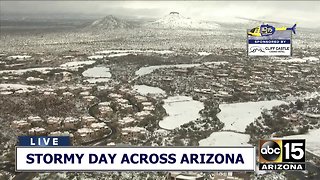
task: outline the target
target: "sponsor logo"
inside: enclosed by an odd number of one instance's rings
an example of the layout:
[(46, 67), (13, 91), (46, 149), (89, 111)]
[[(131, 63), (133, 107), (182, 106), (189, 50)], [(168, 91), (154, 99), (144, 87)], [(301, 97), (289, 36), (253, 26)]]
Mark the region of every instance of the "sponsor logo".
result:
[(250, 48), (250, 52), (248, 53), (252, 53), (259, 52), (265, 53), (265, 52), (262, 47), (256, 46), (254, 46)]

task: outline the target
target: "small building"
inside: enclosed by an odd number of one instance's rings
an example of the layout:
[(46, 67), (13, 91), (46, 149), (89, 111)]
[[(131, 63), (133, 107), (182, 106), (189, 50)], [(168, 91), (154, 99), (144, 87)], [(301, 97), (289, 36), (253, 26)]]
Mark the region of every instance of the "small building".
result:
[(153, 105), (152, 102), (142, 102), (141, 105), (142, 103), (143, 107), (148, 106), (152, 106)]
[(100, 106), (98, 107), (100, 114), (100, 116), (103, 117), (110, 117), (113, 113), (113, 109), (109, 106)]
[(135, 96), (135, 97), (138, 103), (147, 102), (148, 100), (146, 97), (138, 95)]
[(81, 123), (80, 119), (72, 117), (66, 117), (63, 123), (63, 125), (64, 129), (68, 130), (69, 129), (75, 129), (80, 127), (80, 123)]
[(71, 133), (67, 131), (62, 132), (60, 131), (53, 131), (55, 132), (51, 132), (47, 135), (50, 136), (69, 136), (70, 138), (71, 144), (73, 144), (74, 140), (74, 135)]
[(43, 128), (38, 127), (34, 127), (34, 128), (29, 129), (28, 134), (32, 136), (43, 136), (47, 135), (47, 131)]
[(81, 122), (82, 126), (88, 126), (89, 127), (92, 123), (96, 123), (97, 121), (94, 117), (90, 116), (84, 116), (81, 118)]
[(45, 91), (44, 90), (43, 95), (50, 96), (55, 96), (58, 95), (54, 92), (49, 91)]
[(122, 129), (122, 133), (121, 133), (124, 140), (129, 141), (135, 139), (139, 139), (139, 136), (146, 136), (147, 130), (145, 128), (139, 127), (127, 127)]
[(134, 109), (132, 105), (128, 104), (120, 104), (120, 110), (124, 111), (128, 113), (133, 113)]
[(17, 121), (13, 121), (11, 125), (12, 127), (21, 131), (26, 131), (30, 128), (31, 124), (28, 122), (24, 120), (21, 120)]
[(106, 145), (108, 146), (116, 146), (115, 142), (111, 142)]
[(167, 136), (170, 132), (170, 131), (163, 129), (159, 129), (153, 132), (153, 134), (157, 136)]
[(75, 95), (73, 93), (66, 91), (68, 92), (63, 92), (62, 95), (68, 97), (73, 97)]
[(61, 118), (55, 117), (48, 117), (47, 121), (48, 129), (51, 131), (55, 131), (60, 129), (61, 127), (61, 120), (62, 122)]
[(101, 136), (105, 134), (109, 128), (104, 122), (99, 122), (101, 123), (93, 123), (90, 125), (91, 129), (93, 129), (94, 132), (96, 137), (97, 137)]
[(97, 105), (100, 106), (110, 106), (111, 104), (111, 102), (107, 101), (103, 101), (105, 102), (101, 102)]
[(174, 72), (178, 74), (184, 74), (188, 73), (188, 69), (186, 68), (180, 68), (182, 69), (179, 68), (177, 69), (175, 69)]
[(141, 112), (137, 112), (135, 115), (135, 117), (139, 120), (141, 120), (150, 115), (151, 115), (151, 112), (149, 111), (139, 111)]
[(143, 111), (154, 111), (155, 109), (155, 107), (153, 106), (144, 106), (143, 109)]
[[(212, 174), (213, 180), (222, 180), (220, 179), (229, 180), (241, 180), (244, 178), (240, 178), (237, 176), (235, 176), (233, 172), (216, 172)], [(242, 174), (242, 176), (246, 175), (244, 174), (246, 173)], [(241, 174), (242, 173), (238, 174), (241, 175)]]
[(192, 173), (176, 172), (169, 172), (167, 176), (167, 179), (170, 180), (204, 180), (204, 177), (197, 173)]
[(117, 99), (122, 98), (122, 95), (114, 93), (110, 93), (108, 96), (113, 99)]
[(41, 117), (37, 116), (29, 116), (27, 119), (30, 124), (34, 127), (38, 127), (36, 126), (40, 127), (44, 125), (44, 121)]
[(28, 77), (27, 79), (26, 77), (26, 81), (32, 83), (41, 83), (45, 82), (45, 80), (41, 78), (32, 77)]
[(93, 129), (89, 128), (81, 128), (80, 130), (79, 128), (75, 134), (75, 139), (76, 137), (77, 141), (84, 142), (89, 141), (94, 137), (94, 133)]
[(119, 120), (119, 124), (124, 127), (125, 127), (129, 126), (135, 122), (137, 121), (132, 117), (125, 117)]
[(83, 96), (82, 98), (88, 102), (91, 102), (97, 98), (95, 96), (91, 96), (87, 95), (89, 96)]
[(81, 89), (84, 91), (88, 91), (92, 90), (92, 87), (90, 86), (81, 86)]
[(88, 91), (82, 91), (84, 92), (80, 92), (79, 95), (82, 96), (89, 96), (90, 94), (90, 92)]
[(117, 100), (116, 98), (116, 102), (119, 104), (127, 104), (130, 102), (126, 99), (122, 98), (118, 98)]

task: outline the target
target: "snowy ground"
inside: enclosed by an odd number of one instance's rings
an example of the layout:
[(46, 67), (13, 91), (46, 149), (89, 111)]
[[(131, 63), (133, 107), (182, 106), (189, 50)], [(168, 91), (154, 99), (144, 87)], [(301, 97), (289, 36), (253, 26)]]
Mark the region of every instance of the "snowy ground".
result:
[(311, 61), (319, 62), (319, 58), (318, 57), (314, 57), (310, 56), (312, 57), (305, 57), (301, 59), (302, 58), (298, 58), (284, 59), (278, 59), (274, 60), (274, 61), (286, 63), (303, 63)]
[(213, 53), (205, 52), (198, 52), (198, 55), (202, 56), (206, 56), (211, 54)]
[(112, 79), (110, 78), (88, 78), (90, 79), (86, 79), (85, 81), (91, 83), (92, 84), (104, 82), (108, 82)]
[(103, 50), (105, 51), (101, 51), (94, 53), (97, 54), (105, 54), (103, 55), (110, 54), (108, 55), (124, 54), (122, 55), (126, 54), (126, 55), (134, 53), (134, 54), (139, 53), (148, 53), (163, 54), (161, 55), (166, 54), (170, 54), (174, 52), (175, 51), (165, 50)]
[(297, 135), (287, 136), (283, 138), (285, 139), (306, 139), (306, 150), (307, 150), (320, 157), (320, 129), (315, 129), (317, 130), (309, 130), (309, 133), (301, 135)]
[(132, 88), (135, 90), (140, 94), (143, 95), (151, 94), (152, 95), (164, 95), (166, 94), (165, 91), (157, 87), (153, 87), (145, 85), (136, 85)]
[(288, 96), (286, 99), (286, 101), (297, 101), (299, 99), (308, 99), (315, 98), (319, 96), (320, 96), (320, 92), (316, 91), (314, 92), (307, 92), (306, 94), (299, 96)]
[(176, 65), (163, 65), (153, 66), (143, 67), (139, 69), (139, 70), (135, 72), (136, 75), (141, 76), (152, 73), (154, 70), (164, 68), (171, 68), (175, 67), (182, 68), (186, 68), (199, 66), (202, 64), (180, 64)]
[(244, 132), (246, 127), (258, 117), (260, 116), (263, 109), (268, 109), (268, 110), (272, 109), (272, 107), (280, 105), (285, 103), (287, 102), (276, 100), (272, 100), (270, 101), (247, 102), (243, 103), (223, 104), (220, 104), (220, 106), (221, 112), (217, 114), (217, 116), (225, 125), (223, 129), (228, 130), (233, 130), (241, 132)]
[(132, 53), (120, 53), (116, 54), (111, 54), (107, 56), (111, 58), (112, 57), (117, 57), (126, 56)]
[(208, 138), (200, 140), (199, 142), (199, 146), (232, 146), (251, 145), (247, 143), (249, 140), (250, 136), (246, 134), (242, 134), (233, 132), (227, 132), (223, 131), (221, 132), (215, 132), (211, 134)]
[(89, 56), (88, 59), (91, 60), (103, 59), (106, 57), (102, 55), (91, 55), (93, 56)]
[(20, 89), (24, 90), (37, 88), (34, 86), (32, 86), (20, 84), (0, 84), (0, 90), (16, 90)]
[(213, 64), (218, 65), (226, 63), (229, 63), (225, 61), (219, 61), (217, 62), (205, 62), (202, 64), (198, 63), (194, 64), (185, 64), (169, 65), (163, 65), (151, 66), (143, 67), (136, 71), (135, 73), (137, 76), (141, 76), (152, 73), (154, 70), (164, 68), (184, 68), (197, 67), (203, 65), (208, 65)]
[(27, 72), (29, 72), (36, 71), (44, 74), (48, 72), (53, 69), (55, 68), (47, 67), (40, 67), (38, 68), (29, 68), (25, 69), (9, 70), (4, 70), (0, 71), (0, 74), (7, 73), (21, 75)]
[(107, 82), (111, 80), (112, 73), (111, 75), (110, 70), (110, 68), (106, 67), (92, 67), (94, 68), (90, 68), (83, 72), (82, 75), (87, 78), (89, 78), (85, 80), (85, 81), (93, 84), (101, 82)]
[(84, 77), (99, 78), (111, 78), (110, 68), (104, 67), (92, 67), (94, 68), (90, 68), (83, 72), (82, 74)]
[(192, 100), (192, 98), (191, 97), (183, 96), (174, 96), (168, 98), (164, 100), (164, 107), (166, 111), (169, 116), (165, 117), (162, 121), (159, 122), (159, 126), (165, 129), (173, 129), (179, 127), (179, 126), (189, 122), (195, 120), (200, 117), (199, 112), (200, 110), (204, 108), (204, 106), (202, 102)]
[(31, 58), (31, 56), (25, 55), (16, 55), (14, 56), (9, 56), (8, 59), (27, 59)]
[(78, 61), (68, 62), (60, 65), (60, 67), (65, 68), (74, 68), (83, 67), (85, 65), (90, 65), (95, 63), (97, 61), (91, 60), (87, 61)]

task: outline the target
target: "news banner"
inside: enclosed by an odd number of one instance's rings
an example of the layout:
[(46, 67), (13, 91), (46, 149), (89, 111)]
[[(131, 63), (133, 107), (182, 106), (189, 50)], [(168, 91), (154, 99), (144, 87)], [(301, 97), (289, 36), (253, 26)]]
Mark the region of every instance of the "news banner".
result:
[[(18, 145), (16, 148), (16, 171), (20, 172), (25, 171), (33, 172), (56, 171), (249, 171), (256, 171), (257, 163), (256, 158), (257, 156), (255, 146), (246, 146), (222, 147), (218, 146), (214, 147), (134, 147), (120, 147), (114, 146), (100, 147), (92, 146), (88, 147), (78, 146), (72, 146), (69, 136), (20, 136)], [(305, 170), (305, 140), (261, 140), (259, 147), (259, 169), (268, 170)]]

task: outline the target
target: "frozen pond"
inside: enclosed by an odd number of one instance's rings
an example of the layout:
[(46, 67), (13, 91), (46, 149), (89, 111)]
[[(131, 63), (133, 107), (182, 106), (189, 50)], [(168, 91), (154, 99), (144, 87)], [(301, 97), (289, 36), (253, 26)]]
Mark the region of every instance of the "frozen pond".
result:
[(164, 68), (175, 68), (173, 67), (180, 68), (187, 68), (200, 66), (204, 64), (204, 65), (215, 64), (220, 65), (218, 64), (228, 63), (224, 61), (220, 61), (222, 62), (208, 62), (201, 64), (200, 63), (196, 64), (184, 64), (168, 65), (161, 65), (153, 66), (143, 67), (136, 71), (135, 73), (137, 76), (141, 76), (152, 73), (154, 70)]
[[(245, 128), (258, 117), (260, 116), (263, 109), (271, 110), (275, 106), (287, 103), (284, 101), (272, 100), (270, 101), (246, 102), (242, 103), (222, 104), (219, 105), (221, 112), (217, 114), (217, 116), (221, 122), (225, 123), (224, 130), (232, 130), (240, 132), (245, 132)], [(211, 145), (217, 146), (240, 145), (249, 145), (248, 143), (250, 136), (247, 134), (237, 133), (235, 132), (221, 131), (219, 132), (215, 132), (211, 134), (208, 138), (200, 140), (199, 143), (200, 146), (213, 146)]]
[(208, 138), (200, 140), (199, 142), (199, 146), (233, 146), (250, 145), (248, 143), (250, 136), (246, 134), (231, 132), (221, 131), (223, 132), (215, 132), (211, 134)]
[(156, 95), (165, 95), (166, 93), (165, 91), (157, 87), (155, 87), (144, 85), (136, 85), (132, 87), (134, 88), (133, 89), (137, 91), (139, 94), (144, 95), (149, 95), (147, 94)]
[(204, 108), (204, 107), (203, 103), (194, 100), (190, 97), (184, 96), (173, 96), (164, 100), (164, 107), (168, 115), (163, 120), (159, 122), (159, 126), (165, 129), (174, 129), (182, 125), (191, 121), (195, 120), (200, 117), (199, 112), (200, 110)]
[(225, 123), (225, 125), (223, 129), (228, 130), (233, 130), (241, 132), (245, 132), (245, 128), (258, 117), (260, 116), (263, 109), (267, 109), (270, 110), (275, 106), (276, 106), (287, 103), (285, 101), (273, 100), (269, 101), (247, 102), (242, 103), (222, 104), (220, 104), (220, 106), (221, 112), (217, 114), (217, 116), (220, 120), (221, 122)]
[(104, 67), (92, 67), (94, 68), (90, 68), (83, 72), (82, 74), (84, 77), (97, 78), (111, 78), (110, 68)]

